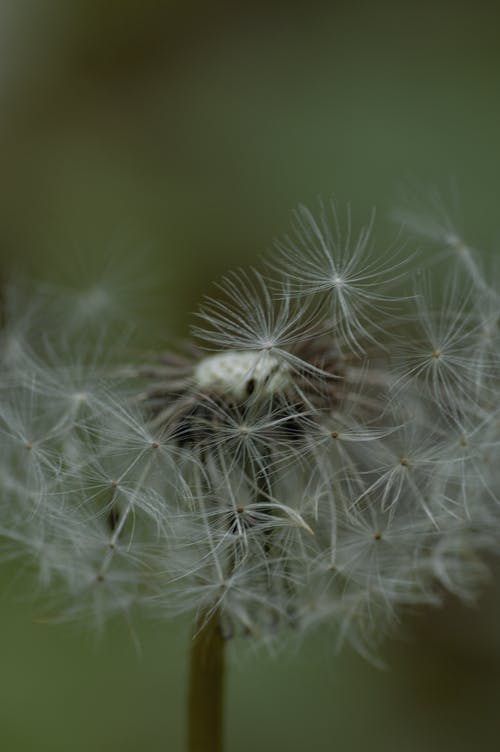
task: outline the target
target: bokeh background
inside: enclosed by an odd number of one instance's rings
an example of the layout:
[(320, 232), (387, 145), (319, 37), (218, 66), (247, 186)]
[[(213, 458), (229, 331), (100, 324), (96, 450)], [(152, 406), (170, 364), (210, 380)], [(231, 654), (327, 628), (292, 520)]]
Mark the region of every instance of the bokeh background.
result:
[[(111, 0), (0, 0), (0, 273), (7, 277), (13, 268), (60, 285), (72, 285), (102, 273), (118, 285), (140, 278), (141, 288), (130, 296), (141, 308), (143, 346), (187, 333), (190, 313), (212, 281), (230, 267), (254, 262), (288, 226), (290, 210), (300, 201), (313, 204), (317, 195), (335, 195), (340, 205), (350, 200), (355, 218), (364, 221), (372, 205), (378, 206), (377, 241), (382, 245), (394, 232), (383, 219), (398, 198), (401, 181), (439, 187), (451, 197), (469, 241), (492, 252), (499, 248), (500, 144), (500, 13), (489, 3), (430, 2), (215, 3)], [(330, 634), (275, 657), (234, 649), (227, 683), (229, 752), (363, 750), (453, 752), (496, 749), (500, 732), (500, 677), (499, 592), (495, 574), (473, 611), (451, 601), (443, 611), (413, 614), (404, 626), (404, 639), (386, 646), (387, 671), (378, 670), (347, 650), (335, 657)], [(189, 621), (168, 624), (116, 621), (99, 637), (83, 626), (45, 624), (43, 605), (32, 597), (33, 580), (10, 564), (0, 576), (0, 747), (8, 752), (182, 750)]]

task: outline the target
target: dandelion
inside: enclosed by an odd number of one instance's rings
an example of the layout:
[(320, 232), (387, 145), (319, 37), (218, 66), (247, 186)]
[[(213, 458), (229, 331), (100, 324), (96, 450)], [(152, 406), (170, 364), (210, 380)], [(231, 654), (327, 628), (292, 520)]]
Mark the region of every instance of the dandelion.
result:
[[(440, 605), (446, 591), (470, 602), (487, 571), (480, 557), (497, 547), (500, 474), (496, 457), (500, 440), (498, 357), (500, 297), (492, 275), (485, 277), (476, 254), (459, 239), (449, 217), (406, 216), (408, 225), (444, 247), (442, 268), (434, 262), (432, 284), (423, 258), (416, 273), (407, 274), (409, 253), (375, 250), (372, 221), (355, 233), (349, 210), (343, 231), (334, 205), (320, 204), (318, 215), (303, 207), (296, 211), (292, 233), (276, 244), (275, 255), (267, 260), (273, 279), (256, 270), (231, 272), (199, 309), (192, 342), (178, 352), (157, 353), (134, 363), (127, 357), (125, 340), (112, 347), (88, 317), (103, 318), (115, 296), (78, 298), (67, 317), (60, 316), (66, 292), (55, 306), (44, 289), (24, 307), (15, 288), (7, 289), (1, 351), (0, 462), (2, 497), (0, 531), (5, 558), (22, 557), (38, 565), (39, 582), (57, 596), (56, 619), (74, 619), (90, 614), (99, 626), (109, 615), (141, 607), (161, 619), (190, 611), (195, 623), (191, 654), (188, 749), (215, 752), (222, 749), (224, 644), (234, 637), (277, 648), (286, 635), (300, 637), (326, 624), (335, 628), (338, 646), (346, 641), (377, 663), (381, 637), (395, 628), (408, 605)], [(113, 320), (127, 309), (118, 301)]]

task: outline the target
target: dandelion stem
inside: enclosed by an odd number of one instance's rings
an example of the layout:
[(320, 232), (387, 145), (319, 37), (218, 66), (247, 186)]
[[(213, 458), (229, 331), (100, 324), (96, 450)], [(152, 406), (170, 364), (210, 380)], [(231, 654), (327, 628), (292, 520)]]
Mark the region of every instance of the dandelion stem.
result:
[(221, 631), (218, 610), (210, 614), (202, 612), (197, 619), (191, 645), (188, 705), (188, 752), (223, 752), (223, 696), (224, 674), (224, 639)]

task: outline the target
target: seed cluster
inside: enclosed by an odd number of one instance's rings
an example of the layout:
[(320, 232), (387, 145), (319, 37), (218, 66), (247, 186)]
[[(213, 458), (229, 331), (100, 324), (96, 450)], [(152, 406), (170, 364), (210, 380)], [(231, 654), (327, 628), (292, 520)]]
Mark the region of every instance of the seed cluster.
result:
[(42, 290), (30, 305), (14, 287), (5, 292), (0, 417), (0, 532), (5, 556), (26, 556), (37, 564), (41, 582), (66, 595), (56, 613), (65, 619), (91, 612), (97, 620), (138, 605), (162, 618), (184, 611), (219, 612), (225, 635), (244, 634), (269, 642), (284, 626), (297, 635), (326, 622), (363, 652), (375, 645), (408, 604), (440, 604), (446, 591), (471, 600), (486, 572), (480, 556), (498, 546), (500, 470), (499, 345), (500, 295), (477, 255), (458, 236), (447, 217), (406, 211), (405, 224), (430, 239), (437, 262), (426, 272), (424, 261), (404, 250), (375, 251), (371, 224), (354, 235), (349, 214), (344, 233), (334, 206), (321, 204), (316, 214), (300, 207), (290, 234), (277, 242), (264, 271), (230, 273), (220, 284), (218, 298), (205, 300), (184, 353), (165, 353), (122, 367), (102, 362), (96, 334), (104, 313), (113, 309), (112, 290), (102, 292), (94, 331), (86, 310), (80, 325), (69, 315), (61, 331), (59, 309)]

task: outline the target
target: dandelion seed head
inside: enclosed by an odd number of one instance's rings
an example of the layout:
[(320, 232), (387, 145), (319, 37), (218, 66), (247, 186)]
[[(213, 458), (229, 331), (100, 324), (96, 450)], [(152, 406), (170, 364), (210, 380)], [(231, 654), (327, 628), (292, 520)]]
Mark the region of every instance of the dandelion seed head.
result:
[(8, 294), (0, 337), (3, 372), (0, 382), (0, 539), (4, 558), (21, 557), (37, 565), (39, 586), (61, 596), (60, 619), (91, 615), (99, 626), (111, 614), (139, 606), (163, 619), (186, 611), (219, 613), (224, 634), (270, 645), (279, 642), (284, 629), (298, 637), (324, 623), (335, 630), (337, 643), (349, 642), (364, 655), (373, 658), (381, 635), (394, 629), (407, 605), (440, 605), (445, 591), (472, 601), (487, 570), (481, 558), (499, 547), (500, 469), (496, 458), (500, 444), (500, 299), (497, 276), (486, 274), (476, 252), (457, 236), (448, 214), (412, 213), (409, 225), (445, 248), (432, 270), (404, 279), (411, 251), (376, 251), (372, 219), (357, 232), (349, 209), (342, 224), (334, 205), (321, 203), (315, 212), (299, 207), (291, 234), (277, 244), (269, 263), (272, 279), (255, 270), (230, 272), (200, 309), (194, 339), (181, 351), (131, 357), (124, 339), (113, 349), (90, 323), (129, 315), (127, 306), (116, 307), (102, 280), (88, 286), (89, 294), (65, 292), (54, 304), (54, 287), (42, 285), (38, 295)]

